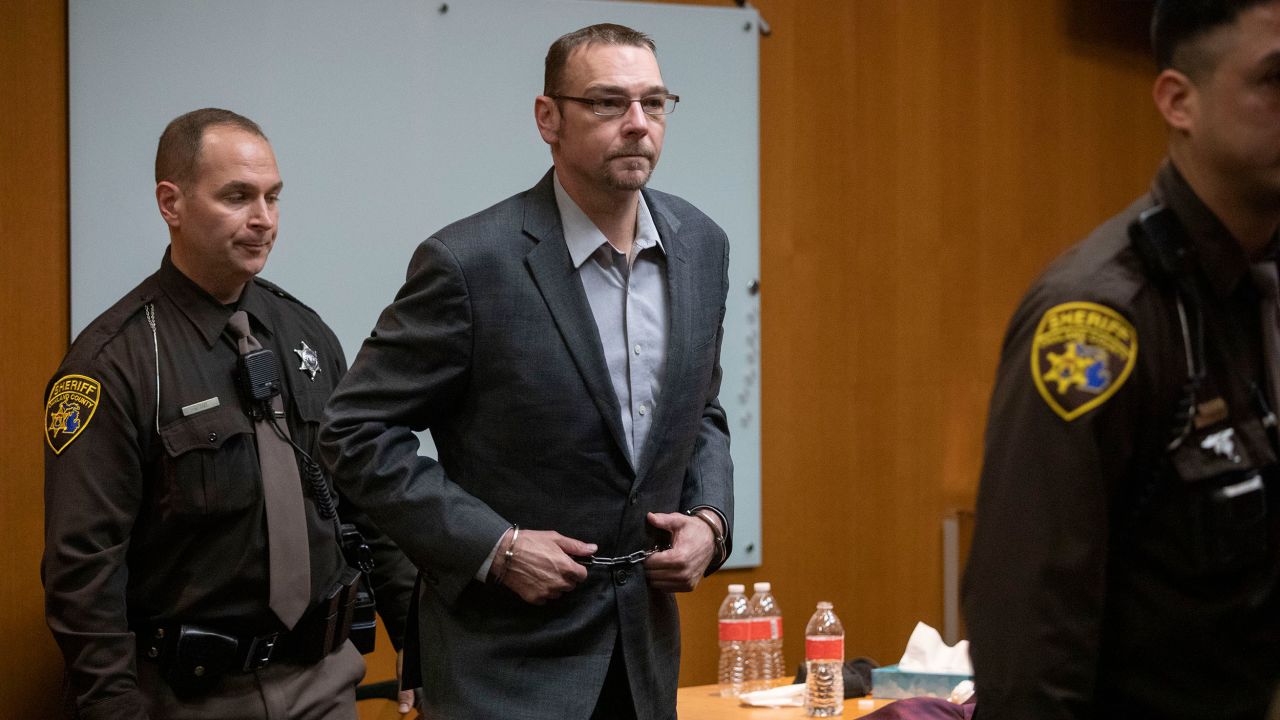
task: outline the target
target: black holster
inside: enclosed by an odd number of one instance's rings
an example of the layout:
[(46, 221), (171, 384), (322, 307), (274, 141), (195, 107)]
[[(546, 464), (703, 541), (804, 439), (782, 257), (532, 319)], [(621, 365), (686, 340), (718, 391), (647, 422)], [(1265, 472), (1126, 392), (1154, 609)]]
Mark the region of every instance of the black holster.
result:
[(235, 667), (241, 642), (235, 637), (197, 626), (183, 625), (173, 629), (175, 636), (165, 647), (158, 658), (161, 665), (161, 675), (177, 696), (188, 698), (204, 695), (216, 688), (226, 674)]
[(356, 586), (349, 632), (349, 638), (360, 653), (365, 654), (373, 652), (376, 642), (376, 600), (371, 582), (370, 575), (374, 567), (372, 552), (355, 526), (348, 523), (341, 525), (340, 530), (342, 552), (349, 566), (359, 571), (359, 577)]

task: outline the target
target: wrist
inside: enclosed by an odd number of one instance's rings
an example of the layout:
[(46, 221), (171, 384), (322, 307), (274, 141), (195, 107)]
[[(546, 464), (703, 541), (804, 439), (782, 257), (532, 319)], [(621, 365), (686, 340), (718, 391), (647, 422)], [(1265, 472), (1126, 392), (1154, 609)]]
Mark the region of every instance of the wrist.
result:
[(506, 531), (498, 546), (502, 547), (505, 539), (510, 535), (510, 540), (505, 542), (505, 549), (500, 551), (495, 555), (493, 565), (493, 584), (501, 585), (506, 574), (516, 555), (516, 544), (518, 540), (520, 529), (518, 525), (514, 525)]
[(685, 512), (688, 516), (697, 518), (706, 524), (712, 533), (715, 555), (712, 562), (716, 564), (722, 563), (727, 557), (727, 552), (725, 531), (722, 527), (720, 518), (716, 513), (706, 508), (700, 508)]

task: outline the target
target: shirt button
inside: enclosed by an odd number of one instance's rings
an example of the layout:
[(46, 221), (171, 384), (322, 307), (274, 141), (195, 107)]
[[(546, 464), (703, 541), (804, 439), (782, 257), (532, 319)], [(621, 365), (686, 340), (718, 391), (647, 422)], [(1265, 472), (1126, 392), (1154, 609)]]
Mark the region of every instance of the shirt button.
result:
[(614, 579), (616, 584), (620, 586), (624, 585), (630, 580), (631, 570), (623, 568), (625, 569), (619, 569), (614, 571)]
[(208, 442), (212, 443), (216, 442), (218, 436), (216, 432), (211, 432), (208, 436)]
[(641, 353), (641, 346), (640, 344), (636, 344), (633, 349), (635, 355), (640, 355)]
[(640, 404), (638, 408), (638, 413), (642, 416), (646, 415), (648, 409), (645, 404)]

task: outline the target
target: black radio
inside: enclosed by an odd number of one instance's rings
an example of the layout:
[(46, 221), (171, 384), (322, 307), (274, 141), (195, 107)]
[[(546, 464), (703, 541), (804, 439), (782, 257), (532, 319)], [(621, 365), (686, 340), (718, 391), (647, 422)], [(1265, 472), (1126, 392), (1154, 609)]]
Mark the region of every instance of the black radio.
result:
[(282, 392), (278, 366), (273, 351), (265, 348), (255, 349), (239, 356), (237, 378), (239, 387), (246, 404), (256, 412), (260, 404), (266, 402)]

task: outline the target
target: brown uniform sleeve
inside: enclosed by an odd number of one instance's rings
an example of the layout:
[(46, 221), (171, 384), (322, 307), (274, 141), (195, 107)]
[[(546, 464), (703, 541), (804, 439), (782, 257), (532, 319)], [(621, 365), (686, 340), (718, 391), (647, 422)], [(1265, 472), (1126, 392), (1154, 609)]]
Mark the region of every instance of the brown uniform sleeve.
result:
[[(114, 362), (95, 361), (82, 368), (63, 366), (50, 388), (69, 375), (79, 375), (99, 384), (99, 398), (90, 416), (83, 402), (78, 409), (78, 434), (66, 443), (68, 433), (46, 430), (45, 465), (45, 549), (42, 565), (47, 621), (65, 661), (77, 707), (81, 718), (141, 718), (147, 716), (135, 682), (136, 644), (126, 616), (127, 555), (131, 531), (138, 512), (143, 483), (134, 408), (135, 392)], [(48, 424), (55, 407), (45, 414)]]
[(1054, 298), (1044, 289), (1032, 291), (1015, 316), (1007, 334), (990, 408), (974, 536), (963, 585), (963, 601), (983, 720), (1062, 720), (1089, 717), (1095, 682), (1104, 604), (1113, 493), (1131, 464), (1141, 377), (1128, 377), (1106, 400), (1068, 421), (1036, 386), (1032, 357), (1041, 320), (1049, 309), (1080, 298)]

